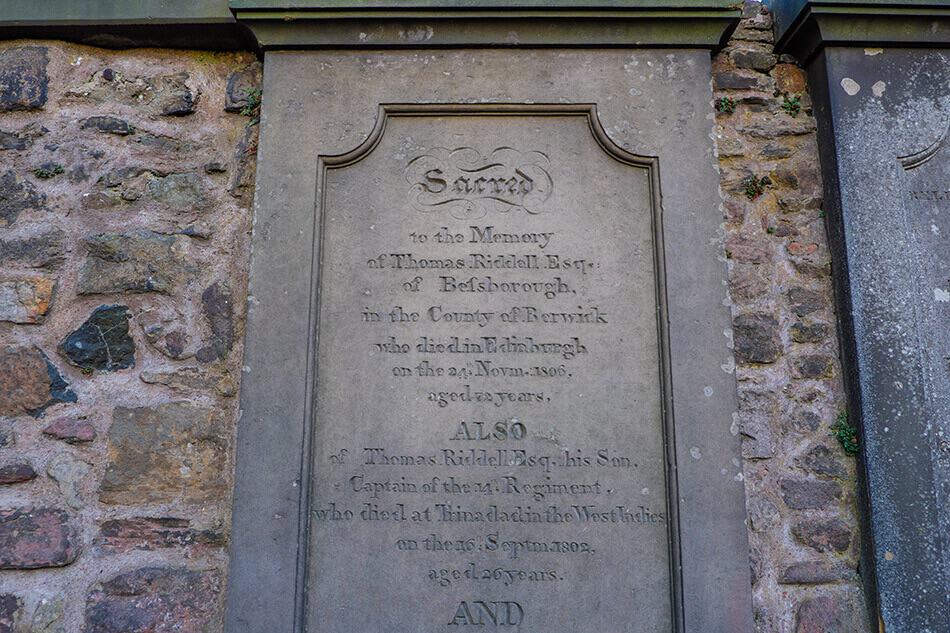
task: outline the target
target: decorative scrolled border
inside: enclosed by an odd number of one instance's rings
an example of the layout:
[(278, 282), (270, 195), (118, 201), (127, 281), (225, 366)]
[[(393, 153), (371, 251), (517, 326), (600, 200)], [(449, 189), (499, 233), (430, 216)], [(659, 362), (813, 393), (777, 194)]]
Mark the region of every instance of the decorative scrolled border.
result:
[(916, 153), (905, 156), (898, 157), (898, 161), (904, 169), (908, 171), (917, 167), (927, 162), (934, 157), (950, 134), (950, 119), (939, 138), (926, 148)]
[(648, 170), (654, 249), (654, 285), (657, 321), (663, 438), (665, 446), (669, 552), (669, 563), (672, 633), (684, 633), (683, 570), (680, 541), (679, 500), (670, 351), (668, 305), (659, 166), (658, 157), (634, 154), (617, 145), (604, 130), (599, 118), (596, 104), (524, 103), (430, 103), (426, 104), (380, 104), (374, 127), (363, 142), (351, 150), (340, 154), (318, 156), (316, 194), (318, 221), (314, 223), (314, 244), (318, 244), (320, 262), (312, 261), (311, 296), (315, 298), (309, 324), (311, 347), (308, 356), (308, 410), (304, 426), (304, 441), (301, 482), (309, 482), (302, 489), (299, 509), (308, 519), (298, 534), (294, 632), (304, 633), (307, 604), (309, 597), (310, 501), (313, 496), (310, 468), (314, 457), (313, 432), (316, 404), (314, 388), (319, 377), (316, 362), (318, 355), (322, 260), (324, 249), (327, 170), (352, 166), (370, 155), (383, 138), (389, 119), (400, 117), (474, 116), (583, 117), (595, 141), (608, 156), (624, 165)]

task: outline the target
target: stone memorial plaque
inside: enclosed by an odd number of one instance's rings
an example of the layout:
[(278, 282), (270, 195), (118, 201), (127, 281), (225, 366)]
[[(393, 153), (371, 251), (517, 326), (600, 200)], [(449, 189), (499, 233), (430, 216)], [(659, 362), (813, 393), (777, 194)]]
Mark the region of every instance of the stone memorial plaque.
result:
[(311, 632), (451, 631), (472, 625), (554, 633), (672, 630), (671, 550), (673, 530), (668, 500), (662, 270), (656, 265), (659, 241), (653, 162), (616, 149), (598, 128), (592, 107), (501, 109), (481, 107), (427, 108), (383, 108), (376, 131), (353, 153), (321, 159), (318, 188), (323, 220), (312, 472), (308, 628)]
[(710, 58), (706, 51), (269, 51), (265, 66), (246, 348), (236, 469), (227, 631), (310, 633), (442, 632), (507, 629), (533, 633), (734, 633), (751, 630), (749, 565), (723, 248), (718, 175), (711, 134)]

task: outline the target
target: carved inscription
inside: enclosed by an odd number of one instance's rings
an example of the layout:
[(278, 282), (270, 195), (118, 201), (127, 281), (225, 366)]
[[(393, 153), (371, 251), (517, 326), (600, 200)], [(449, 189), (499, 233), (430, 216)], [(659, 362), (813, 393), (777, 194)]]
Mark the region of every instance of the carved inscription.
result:
[[(533, 633), (671, 631), (670, 546), (653, 216), (649, 169), (619, 162), (597, 143), (584, 116), (524, 117), (402, 117), (391, 120), (374, 150), (356, 163), (327, 168), (322, 182), (324, 223), (309, 565), (308, 630), (320, 633), (515, 629)], [(463, 150), (444, 150), (447, 140), (466, 144)]]
[(406, 178), (410, 185), (410, 203), (418, 210), (424, 212), (443, 212), (457, 219), (478, 219), (491, 212), (503, 213), (518, 210), (534, 215), (542, 212), (544, 202), (552, 195), (553, 183), (547, 168), (549, 157), (542, 152), (535, 151), (524, 153), (509, 147), (499, 147), (485, 156), (471, 146), (454, 149), (435, 148), (411, 160), (405, 170)]

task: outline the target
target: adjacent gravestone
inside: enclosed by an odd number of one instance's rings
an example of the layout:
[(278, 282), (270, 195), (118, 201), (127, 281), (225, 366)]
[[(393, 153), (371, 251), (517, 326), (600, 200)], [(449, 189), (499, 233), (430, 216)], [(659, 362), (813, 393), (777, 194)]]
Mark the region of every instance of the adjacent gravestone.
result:
[(854, 2), (847, 16), (819, 2), (788, 2), (778, 5), (780, 47), (807, 59), (819, 126), (829, 227), (832, 234), (848, 361), (853, 420), (860, 423), (869, 530), (866, 539), (868, 595), (887, 632), (950, 633), (950, 337), (950, 149), (947, 134), (950, 117), (950, 12), (945, 3), (923, 1), (914, 3)]
[[(228, 630), (327, 633), (401, 631), (452, 632), (470, 627), (560, 633), (582, 630), (732, 633), (751, 630), (748, 557), (722, 252), (718, 176), (711, 138), (710, 60), (708, 50), (608, 50), (594, 46), (586, 50), (419, 50), (267, 52), (255, 226), (229, 589)], [(513, 36), (483, 14), (467, 23), (478, 46)], [(462, 37), (466, 29), (440, 32), (441, 23), (417, 22), (402, 28), (419, 47), (430, 37)], [(334, 30), (310, 15), (303, 23), (324, 41), (351, 37), (351, 22)], [(399, 26), (390, 21), (363, 33), (384, 47), (397, 43)], [(276, 33), (269, 13), (261, 31), (278, 42), (299, 41), (301, 30)], [(544, 34), (536, 20), (512, 26), (533, 38)]]

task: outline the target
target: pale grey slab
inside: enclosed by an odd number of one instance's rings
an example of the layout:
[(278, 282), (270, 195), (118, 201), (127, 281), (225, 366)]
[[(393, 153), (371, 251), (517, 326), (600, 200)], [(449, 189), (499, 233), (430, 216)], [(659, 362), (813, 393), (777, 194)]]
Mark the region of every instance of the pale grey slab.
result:
[[(444, 51), (268, 53), (266, 64), (245, 376), (238, 452), (228, 631), (301, 630), (319, 631), (393, 629), (447, 631), (460, 602), (482, 602), (525, 619), (520, 631), (576, 630), (579, 621), (596, 622), (600, 631), (751, 631), (745, 512), (734, 416), (734, 383), (720, 230), (721, 206), (713, 148), (709, 57), (704, 52), (670, 51)], [(540, 213), (488, 210), (518, 232), (556, 232), (549, 247), (602, 264), (595, 277), (573, 286), (587, 302), (603, 302), (618, 319), (590, 338), (590, 358), (564, 362), (584, 377), (545, 384), (536, 378), (519, 391), (544, 391), (551, 403), (502, 407), (504, 421), (516, 416), (539, 426), (523, 444), (530, 452), (555, 452), (554, 442), (586, 452), (605, 446), (638, 466), (601, 476), (594, 468), (572, 477), (578, 481), (601, 477), (624, 506), (674, 490), (666, 529), (579, 528), (562, 525), (509, 531), (519, 539), (581, 541), (600, 547), (587, 564), (572, 555), (552, 566), (558, 579), (534, 589), (489, 581), (486, 590), (435, 587), (424, 573), (473, 561), (479, 566), (500, 560), (484, 552), (470, 561), (434, 553), (411, 554), (394, 548), (394, 539), (426, 540), (425, 530), (306, 519), (334, 499), (356, 506), (366, 494), (344, 489), (354, 474), (368, 471), (375, 480), (402, 476), (398, 468), (359, 467), (351, 461), (371, 438), (394, 452), (425, 455), (444, 448), (446, 426), (487, 411), (472, 405), (438, 407), (421, 385), (385, 377), (396, 363), (369, 352), (383, 333), (414, 340), (424, 331), (410, 327), (364, 328), (359, 320), (360, 298), (383, 304), (402, 296), (395, 277), (372, 273), (359, 262), (405, 245), (418, 214), (405, 199), (407, 162), (437, 147), (474, 146), (483, 157), (514, 139), (517, 152), (544, 151), (554, 190)], [(510, 103), (515, 110), (498, 114), (390, 117), (392, 129), (380, 128), (381, 105), (429, 103), (488, 109)], [(652, 157), (651, 167), (627, 165), (608, 155), (571, 104), (592, 104), (607, 143), (619, 152)], [(320, 186), (321, 159), (355, 151), (376, 131), (379, 144), (355, 164), (328, 168)], [(452, 297), (455, 305), (497, 311), (517, 301)], [(454, 526), (432, 530), (453, 538), (507, 531)], [(438, 465), (413, 470), (413, 478), (451, 476), (452, 468)], [(436, 324), (424, 330), (440, 337), (461, 335), (462, 327)], [(425, 289), (414, 303), (434, 306), (441, 292)], [(542, 570), (553, 558), (532, 553), (524, 561)], [(571, 304), (557, 297), (524, 302), (532, 306)], [(661, 223), (648, 227), (651, 205), (662, 206)], [(518, 326), (517, 335), (543, 336), (546, 329)], [(421, 226), (430, 233), (441, 225), (425, 213)], [(412, 493), (387, 494), (386, 505), (412, 497)], [(344, 448), (350, 448), (342, 468), (330, 462)], [(481, 508), (487, 503), (467, 495), (463, 504)], [(473, 480), (475, 468), (462, 468), (457, 476)], [(659, 191), (649, 191), (647, 173), (658, 180)], [(482, 384), (515, 386), (515, 381), (495, 379)], [(304, 551), (311, 547), (309, 585)], [(668, 338), (661, 314), (667, 299)], [(563, 339), (572, 328), (552, 328)], [(484, 478), (509, 476), (503, 468)], [(528, 481), (545, 481), (535, 469)], [(664, 451), (664, 419), (670, 428)]]

